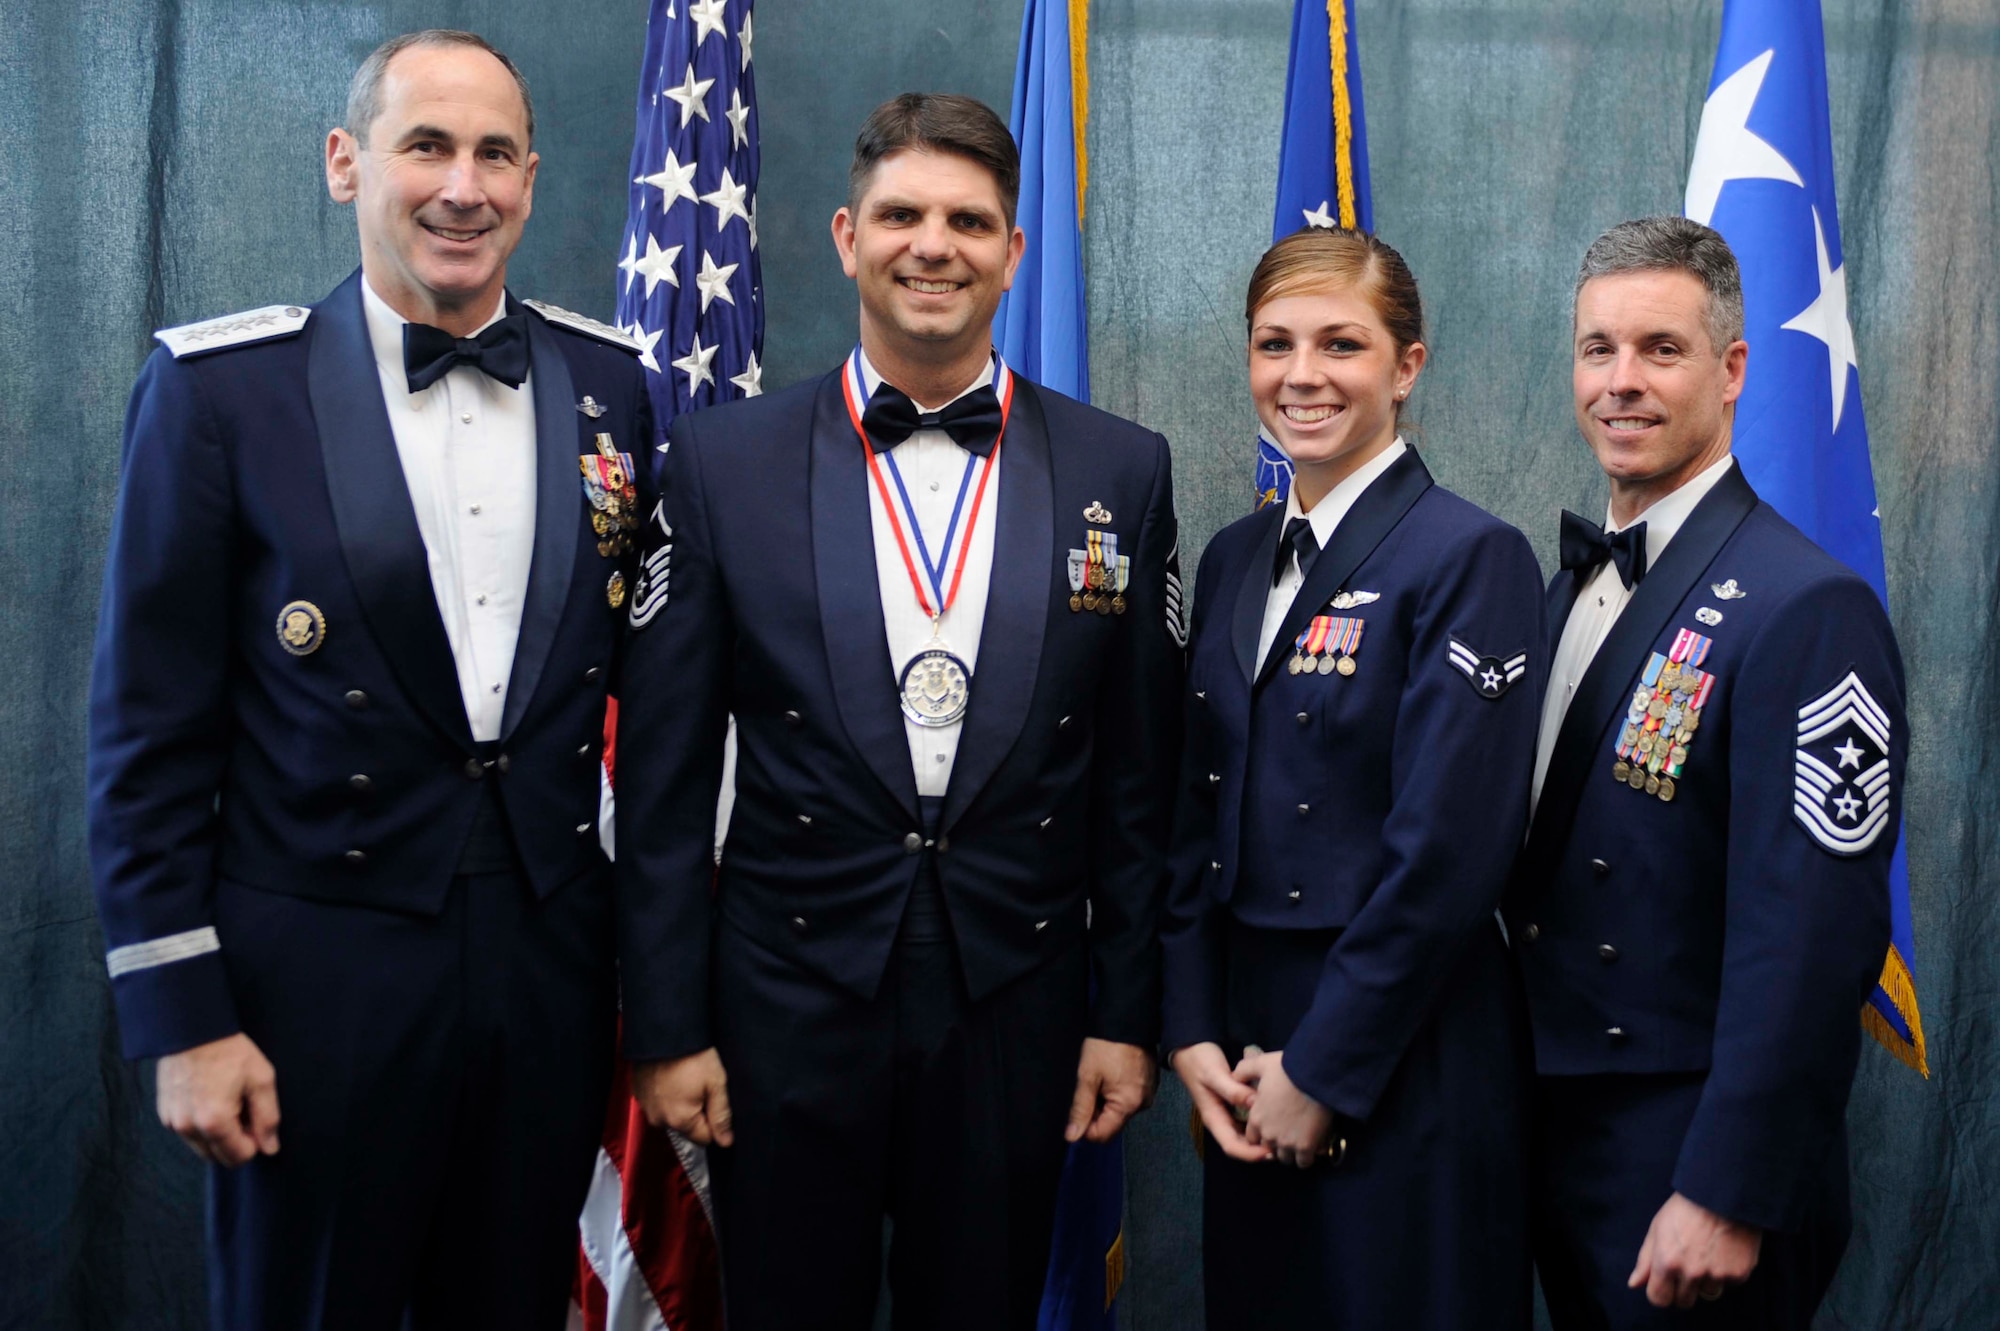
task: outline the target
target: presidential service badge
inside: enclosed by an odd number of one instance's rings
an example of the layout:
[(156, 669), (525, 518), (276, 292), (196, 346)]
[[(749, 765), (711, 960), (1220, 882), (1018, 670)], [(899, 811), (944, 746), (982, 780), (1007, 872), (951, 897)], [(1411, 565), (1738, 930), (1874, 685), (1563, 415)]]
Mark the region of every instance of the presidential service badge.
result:
[(1807, 834), (1826, 851), (1845, 857), (1857, 856), (1870, 849), (1890, 822), (1890, 719), (1852, 670), (1840, 682), (1798, 710), (1794, 813)]
[(294, 600), (282, 607), (277, 616), (276, 633), (281, 647), (288, 653), (299, 658), (310, 655), (323, 645), (326, 634), (326, 621), (320, 609), (312, 603), (304, 600)]
[(1463, 675), (1481, 697), (1496, 700), (1525, 675), (1528, 658), (1527, 652), (1518, 653), (1504, 660), (1495, 655), (1483, 653), (1454, 636), (1448, 636), (1448, 663)]

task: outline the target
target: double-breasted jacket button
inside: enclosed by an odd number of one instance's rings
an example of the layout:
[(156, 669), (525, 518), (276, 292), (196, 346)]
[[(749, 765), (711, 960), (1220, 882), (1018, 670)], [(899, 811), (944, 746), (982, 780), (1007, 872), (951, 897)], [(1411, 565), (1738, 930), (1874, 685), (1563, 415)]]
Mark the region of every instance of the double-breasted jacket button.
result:
[(368, 695), (360, 689), (350, 689), (344, 695), (344, 701), (349, 708), (357, 710), (365, 709), (369, 703)]
[(1045, 930), (1049, 922), (1045, 919), (1035, 922), (1033, 926), (1034, 931), (1038, 933)]
[(807, 920), (802, 916), (795, 915), (790, 918), (789, 923), (794, 932), (802, 934), (807, 931), (808, 925)]
[(1297, 815), (1302, 818), (1308, 816), (1310, 811), (1310, 806), (1306, 803), (1299, 803), (1296, 807)]
[(1604, 860), (1600, 858), (1593, 858), (1590, 862), (1590, 867), (1594, 874), (1599, 877), (1607, 876), (1610, 872), (1610, 865)]
[(1301, 889), (1295, 887), (1287, 893), (1287, 899), (1289, 903), (1295, 906), (1301, 903), (1302, 897), (1302, 893)]
[(1196, 701), (1203, 703), (1207, 702), (1207, 692), (1204, 690), (1196, 690), (1193, 695)]
[(576, 826), (576, 834), (580, 837), (585, 836), (592, 829), (592, 823), (586, 822)]
[(343, 858), (346, 864), (351, 867), (358, 868), (365, 866), (368, 857), (364, 851), (359, 849), (350, 849), (344, 853)]
[(1211, 861), (1210, 871), (1219, 872), (1222, 867), (1219, 861)]
[(463, 773), (468, 779), (475, 780), (482, 779), (485, 773), (485, 767), (477, 757), (467, 757), (461, 769)]
[(1039, 830), (1046, 831), (1051, 825), (1053, 820), (1052, 815), (1041, 820), (1039, 824)]
[(584, 673), (584, 682), (589, 683), (594, 683), (599, 679), (602, 673), (600, 667), (594, 666), (590, 666)]
[(1072, 718), (1066, 715), (1059, 719), (1058, 726), (1058, 730), (1067, 730), (1071, 723)]
[(510, 771), (511, 763), (510, 756), (503, 753), (497, 759), (495, 764), (498, 770), (504, 774)]
[(1621, 1026), (1614, 1026), (1607, 1029), (1606, 1033), (1608, 1037), (1615, 1041), (1622, 1041), (1627, 1038), (1627, 1033)]
[(594, 748), (594, 742), (587, 742), (577, 749), (577, 757), (587, 759), (592, 756)]
[(351, 789), (358, 793), (366, 793), (372, 790), (373, 784), (372, 780), (368, 775), (356, 773), (348, 778), (348, 783)]
[(788, 710), (783, 713), (783, 718), (788, 727), (796, 729), (802, 725), (802, 718), (800, 713), (795, 710)]
[(1310, 722), (1310, 716), (1308, 712), (1302, 711), (1296, 714), (1295, 720), (1297, 725), (1301, 727), (1307, 726)]
[(1521, 934), (1523, 941), (1530, 943), (1536, 942), (1540, 936), (1540, 930), (1537, 924), (1529, 923), (1522, 929)]
[(1208, 774), (1208, 780), (1211, 785), (1219, 784), (1221, 778), (1219, 773), (1212, 772)]
[(813, 818), (809, 815), (801, 813), (796, 815), (797, 820), (801, 825), (810, 826), (813, 822)]
[(1597, 952), (1601, 960), (1608, 964), (1616, 961), (1619, 957), (1619, 951), (1614, 945), (1607, 943), (1598, 945)]
[(919, 854), (924, 847), (924, 838), (918, 833), (912, 832), (905, 835), (902, 841), (903, 848), (907, 854)]

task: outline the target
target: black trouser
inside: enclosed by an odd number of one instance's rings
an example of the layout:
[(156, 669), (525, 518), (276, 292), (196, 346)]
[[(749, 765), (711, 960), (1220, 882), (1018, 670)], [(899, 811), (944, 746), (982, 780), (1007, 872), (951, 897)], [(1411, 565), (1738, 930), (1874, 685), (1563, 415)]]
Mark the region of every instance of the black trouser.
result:
[[(561, 1328), (576, 1262), (578, 1217), (601, 1132), (615, 1030), (612, 904), (608, 872), (578, 878), (538, 903), (518, 870), (460, 872), (439, 917), (322, 903), (222, 882), (217, 893), (217, 925), (244, 1029), (276, 1067), (281, 1149), (235, 1170), (210, 1169), (210, 1286), (213, 1325), (250, 1331), (302, 1328)], [(492, 856), (469, 855), (465, 868), (493, 863)]]
[(880, 990), (868, 1001), (801, 970), (725, 922), (715, 955), (715, 1024), (734, 1115), (735, 1146), (711, 1152), (729, 1318), (733, 1331), (867, 1331), (881, 1284), (882, 1219), (894, 1223), (888, 1277), (897, 1331), (1033, 1328), (1044, 1283), (1067, 1114), (1087, 1012), (1086, 953), (1082, 941), (979, 1003), (970, 1003), (931, 865), (925, 864)]
[(1536, 1078), (1534, 1101), (1534, 1255), (1553, 1326), (1559, 1331), (1639, 1331), (1646, 1328), (1760, 1331), (1807, 1331), (1844, 1253), (1850, 1227), (1844, 1133), (1811, 1183), (1817, 1194), (1806, 1224), (1794, 1233), (1765, 1232), (1757, 1265), (1748, 1281), (1686, 1311), (1652, 1308), (1641, 1291), (1625, 1286), (1654, 1216), (1671, 1195), (1674, 1168), (1707, 1079), (1704, 1073), (1635, 1075), (1547, 1076)]

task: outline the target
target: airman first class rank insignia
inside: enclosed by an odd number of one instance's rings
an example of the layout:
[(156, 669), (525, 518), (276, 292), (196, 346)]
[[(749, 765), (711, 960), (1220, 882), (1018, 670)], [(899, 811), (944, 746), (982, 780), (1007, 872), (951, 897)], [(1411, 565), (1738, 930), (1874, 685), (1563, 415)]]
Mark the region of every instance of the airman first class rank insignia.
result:
[(1069, 550), (1068, 575), (1072, 593), (1068, 603), (1073, 613), (1091, 611), (1101, 615), (1126, 613), (1127, 604), (1124, 594), (1130, 583), (1130, 556), (1117, 554), (1117, 534), (1107, 531), (1087, 530), (1085, 548)]
[[(618, 452), (609, 433), (596, 434), (597, 453), (580, 456), (580, 464), (585, 494), (592, 508), (591, 519), (593, 529), (600, 539), (597, 544), (598, 553), (604, 557), (622, 556), (633, 548), (632, 536), (638, 525), (636, 510), (637, 497), (631, 455)], [(611, 601), (615, 609), (622, 601), (622, 594)]]
[(1295, 652), (1287, 664), (1288, 672), (1295, 675), (1310, 673), (1326, 674), (1338, 672), (1342, 677), (1351, 677), (1357, 670), (1355, 658), (1365, 627), (1365, 621), (1359, 618), (1319, 615), (1314, 618), (1295, 641)]
[(1481, 696), (1490, 699), (1498, 698), (1525, 675), (1528, 656), (1524, 651), (1504, 660), (1481, 652), (1451, 635), (1448, 639), (1448, 663), (1466, 678)]
[(1806, 832), (1825, 850), (1844, 857), (1860, 855), (1871, 847), (1888, 824), (1890, 813), (1890, 718), (1851, 670), (1839, 683), (1799, 709), (1795, 772), (1795, 815)]
[(1676, 637), (1668, 655), (1651, 654), (1620, 732), (1612, 773), (1614, 780), (1667, 801), (1674, 800), (1694, 733), (1699, 727), (1702, 709), (1712, 692), (1716, 677), (1698, 668), (1712, 645), (1712, 640), (1682, 627)]

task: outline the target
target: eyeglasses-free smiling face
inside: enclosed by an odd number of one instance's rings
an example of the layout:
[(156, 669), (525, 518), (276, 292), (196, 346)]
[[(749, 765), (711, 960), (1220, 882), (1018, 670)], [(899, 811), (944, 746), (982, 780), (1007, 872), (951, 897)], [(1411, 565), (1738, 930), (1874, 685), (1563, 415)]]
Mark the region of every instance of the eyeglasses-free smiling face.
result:
[(416, 47), (399, 52), (383, 72), (381, 111), (365, 132), (365, 145), (349, 130), (335, 129), (326, 143), (329, 193), (338, 202), (355, 203), (365, 274), (378, 295), (405, 317), (462, 334), (492, 313), (504, 283), (506, 266), (530, 213), (538, 156), (529, 150), (526, 111), (513, 78), (495, 58), (475, 47)]
[(905, 148), (880, 160), (857, 207), (836, 212), (832, 230), (845, 273), (857, 282), (864, 346), (913, 360), (935, 362), (982, 352), (990, 345), (992, 321), (1003, 293), (1009, 288), (1026, 241), (1022, 230), (1007, 223), (999, 187), (990, 172), (973, 160), (953, 154)]
[(1351, 288), (1279, 296), (1256, 309), (1249, 339), (1249, 380), (1257, 415), (1293, 463), (1303, 509), (1388, 446), (1396, 436), (1396, 405), (1415, 383), (1428, 353), (1421, 342), (1399, 350), (1379, 312), (1364, 293)]
[(1706, 324), (1709, 296), (1697, 277), (1680, 270), (1616, 273), (1590, 279), (1577, 294), (1573, 372), (1574, 407), (1579, 430), (1612, 483), (1613, 519), (1623, 525), (1729, 452), (1733, 406), (1743, 387), (1748, 348), (1741, 340), (1717, 349)]

